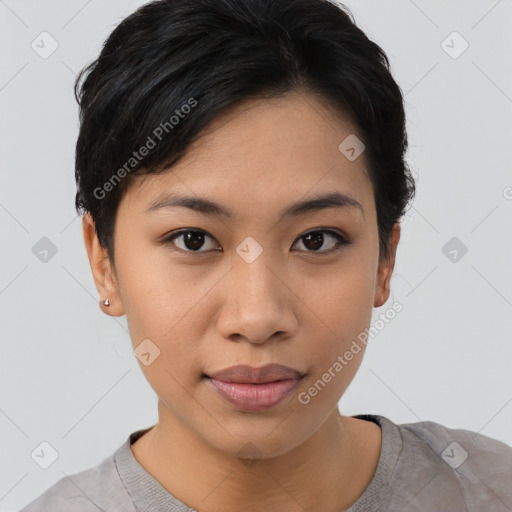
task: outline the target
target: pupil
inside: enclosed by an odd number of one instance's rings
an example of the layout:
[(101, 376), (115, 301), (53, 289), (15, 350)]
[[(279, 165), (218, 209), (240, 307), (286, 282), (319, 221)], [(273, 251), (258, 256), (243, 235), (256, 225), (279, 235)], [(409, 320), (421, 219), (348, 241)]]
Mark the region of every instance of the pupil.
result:
[[(319, 232), (315, 232), (317, 233), (312, 233), (305, 235), (305, 241), (304, 245), (310, 249), (319, 249), (323, 244), (323, 233)], [(309, 241), (310, 242), (313, 241), (312, 246), (308, 246)]]
[(187, 248), (193, 250), (195, 250), (200, 249), (204, 241), (204, 237), (201, 233), (193, 231), (190, 231), (185, 234), (185, 238), (184, 242)]

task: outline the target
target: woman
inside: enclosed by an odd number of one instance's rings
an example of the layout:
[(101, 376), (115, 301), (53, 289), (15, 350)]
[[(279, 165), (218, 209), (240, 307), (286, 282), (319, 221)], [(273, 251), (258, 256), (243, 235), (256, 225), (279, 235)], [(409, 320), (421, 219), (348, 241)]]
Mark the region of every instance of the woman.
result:
[(346, 9), (325, 0), (158, 0), (140, 8), (113, 31), (97, 59), (76, 81), (82, 123), (76, 149), (77, 209), (83, 213), (84, 240), (103, 311), (111, 316), (127, 316), (134, 352), (150, 385), (158, 396), (158, 424), (132, 433), (122, 446), (98, 466), (63, 479), (26, 507), (24, 511), (158, 510), (320, 512), (391, 510), (459, 511), (512, 510), (512, 449), (498, 440), (427, 421), (399, 426), (381, 415), (342, 416), (337, 405), (361, 364), (372, 309), (387, 302), (400, 232), (400, 221), (416, 189), (404, 157), (407, 145), (402, 93), (391, 75), (386, 54), (357, 27)]

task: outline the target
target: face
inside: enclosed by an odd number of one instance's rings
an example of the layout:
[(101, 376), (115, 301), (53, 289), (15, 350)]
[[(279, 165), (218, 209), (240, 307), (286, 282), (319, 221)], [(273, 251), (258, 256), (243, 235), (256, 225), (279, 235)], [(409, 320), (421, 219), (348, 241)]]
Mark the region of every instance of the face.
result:
[[(339, 361), (370, 323), (372, 308), (387, 301), (393, 261), (379, 263), (377, 222), (372, 185), (365, 168), (364, 153), (352, 162), (337, 147), (355, 129), (350, 123), (336, 116), (312, 95), (294, 92), (279, 99), (249, 102), (215, 120), (179, 163), (161, 175), (151, 175), (129, 190), (119, 205), (115, 227), (115, 273), (101, 256), (102, 252), (88, 220), (84, 218), (84, 234), (100, 298), (109, 297), (112, 306), (104, 311), (116, 316), (126, 314), (134, 350), (143, 347), (147, 364), (140, 363), (141, 369), (160, 400), (160, 423), (170, 418), (215, 448), (229, 454), (237, 454), (248, 441), (256, 445), (263, 457), (288, 452), (318, 431), (327, 419), (338, 413), (337, 404), (360, 365), (365, 345), (344, 364)], [(303, 376), (279, 402), (256, 409), (226, 400), (206, 376), (235, 365), (263, 366), (273, 362), (298, 370)], [(219, 207), (203, 208), (171, 204), (176, 197), (208, 200)], [(293, 205), (329, 194), (338, 194), (337, 200), (292, 211)], [(275, 384), (260, 395), (276, 397)]]

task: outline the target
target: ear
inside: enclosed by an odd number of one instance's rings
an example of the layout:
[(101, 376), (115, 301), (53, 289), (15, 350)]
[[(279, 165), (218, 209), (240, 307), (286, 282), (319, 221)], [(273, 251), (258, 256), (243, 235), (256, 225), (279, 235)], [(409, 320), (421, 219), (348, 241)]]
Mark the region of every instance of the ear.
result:
[(395, 222), (391, 236), (391, 240), (390, 253), (388, 258), (379, 263), (379, 266), (377, 274), (377, 281), (374, 299), (374, 307), (380, 307), (388, 300), (390, 292), (390, 281), (394, 267), (397, 247), (400, 237), (400, 225)]
[[(116, 276), (109, 259), (107, 250), (101, 246), (96, 233), (95, 224), (90, 214), (87, 211), (82, 218), (83, 235), (88, 257), (96, 287), (100, 296), (100, 308), (107, 314), (111, 316), (121, 316), (125, 314), (123, 306), (120, 297), (118, 284)], [(110, 306), (104, 306), (102, 301), (109, 298)]]

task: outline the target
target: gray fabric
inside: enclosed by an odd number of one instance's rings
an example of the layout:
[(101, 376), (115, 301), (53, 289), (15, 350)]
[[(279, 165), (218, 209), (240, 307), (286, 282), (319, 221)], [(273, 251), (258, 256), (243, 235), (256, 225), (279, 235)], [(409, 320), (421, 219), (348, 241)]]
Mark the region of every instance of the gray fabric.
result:
[[(368, 487), (347, 512), (397, 511), (406, 512), (426, 511), (459, 512), (512, 512), (512, 448), (504, 443), (467, 430), (453, 429), (428, 421), (397, 425), (385, 417), (377, 415), (358, 415), (354, 417), (377, 423), (382, 428), (382, 446), (377, 469)], [(191, 512), (192, 510), (165, 490), (134, 458), (130, 445), (149, 429), (143, 429), (130, 434), (124, 444), (97, 466), (61, 479), (24, 508), (20, 512), (164, 512)]]

